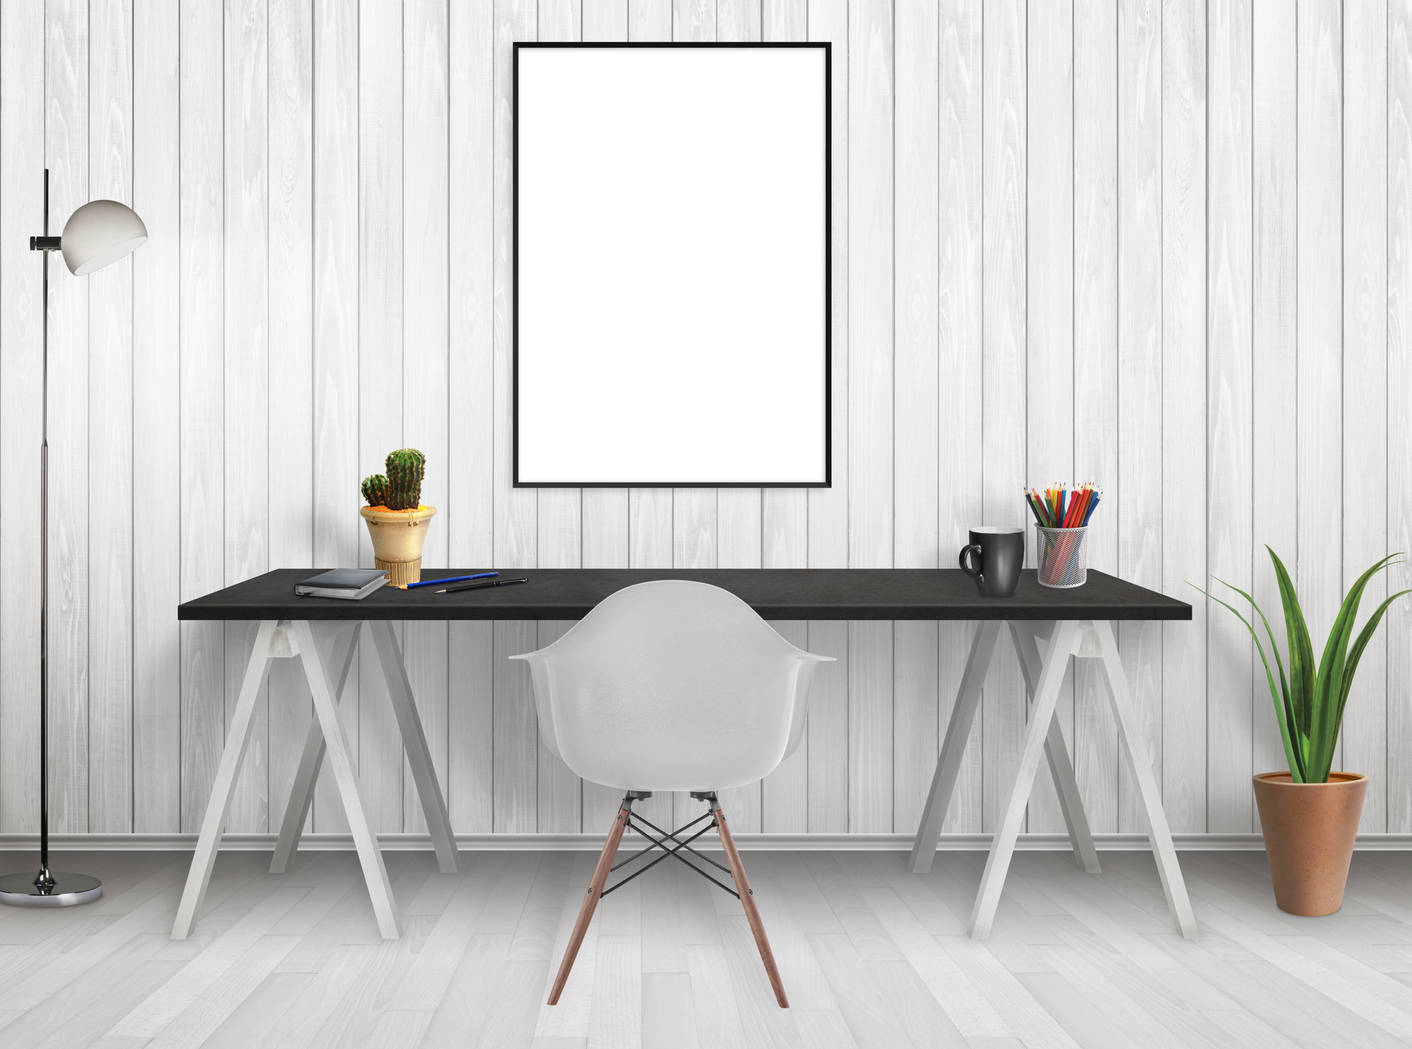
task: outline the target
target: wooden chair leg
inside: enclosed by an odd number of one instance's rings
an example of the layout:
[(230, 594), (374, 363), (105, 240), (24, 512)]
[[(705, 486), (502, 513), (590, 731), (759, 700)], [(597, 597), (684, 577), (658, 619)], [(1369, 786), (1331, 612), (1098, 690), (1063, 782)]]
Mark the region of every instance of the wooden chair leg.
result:
[(780, 1008), (790, 1008), (769, 942), (741, 860), (719, 803), (712, 804), (716, 825), (741, 902), (768, 977)]
[(625, 799), (616, 816), (607, 838), (566, 948), (548, 1000), (548, 1005), (553, 1006), (558, 1002), (610, 872), (622, 837), (626, 829), (630, 811), (631, 799)]

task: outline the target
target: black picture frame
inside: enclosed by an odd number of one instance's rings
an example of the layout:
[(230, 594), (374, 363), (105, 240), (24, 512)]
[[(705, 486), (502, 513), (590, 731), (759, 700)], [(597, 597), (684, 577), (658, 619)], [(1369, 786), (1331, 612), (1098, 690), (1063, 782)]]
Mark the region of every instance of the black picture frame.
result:
[[(832, 488), (832, 377), (833, 277), (832, 258), (832, 77), (831, 44), (827, 42), (521, 42), (513, 43), (512, 82), (512, 195), (512, 487), (520, 488)], [(519, 241), (520, 231), (520, 56), (522, 49), (815, 49), (823, 52), (824, 157), (823, 388), (823, 480), (684, 480), (667, 477), (602, 481), (567, 480), (563, 481), (526, 480), (521, 477), (520, 448), (520, 291)]]

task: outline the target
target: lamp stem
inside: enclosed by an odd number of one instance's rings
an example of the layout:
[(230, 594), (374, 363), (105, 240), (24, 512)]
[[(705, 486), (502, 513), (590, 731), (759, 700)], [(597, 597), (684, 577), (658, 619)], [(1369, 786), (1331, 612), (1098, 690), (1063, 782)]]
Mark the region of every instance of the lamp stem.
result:
[[(36, 885), (53, 884), (48, 861), (47, 754), (47, 661), (48, 531), (49, 491), (47, 429), (48, 399), (48, 365), (49, 251), (43, 251), (42, 303), (42, 341), (43, 345), (41, 409), (42, 421), (41, 455), (40, 616), (40, 745), (41, 769), (40, 792), (40, 838), (41, 866)], [(44, 236), (49, 236), (49, 170), (46, 166), (44, 173)]]
[(42, 354), (40, 480), (40, 680), (40, 872), (31, 880), (27, 872), (0, 876), (0, 905), (43, 907), (69, 906), (93, 901), (102, 896), (102, 881), (87, 875), (60, 872), (57, 876), (49, 868), (48, 759), (48, 572), (49, 550), (48, 517), (49, 508), (48, 403), (49, 253), (61, 250), (61, 238), (48, 236), (50, 171), (44, 170), (44, 235), (30, 237), (30, 249), (43, 252), (42, 289)]

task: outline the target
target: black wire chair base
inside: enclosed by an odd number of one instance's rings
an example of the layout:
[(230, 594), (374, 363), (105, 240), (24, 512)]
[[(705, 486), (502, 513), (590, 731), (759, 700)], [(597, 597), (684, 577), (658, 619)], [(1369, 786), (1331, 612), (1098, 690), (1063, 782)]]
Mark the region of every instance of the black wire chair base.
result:
[[(609, 872), (615, 871), (645, 856), (657, 848), (664, 853), (599, 893), (601, 899), (641, 875), (667, 858), (674, 858), (722, 890), (739, 899), (739, 893), (688, 858), (685, 853), (728, 874), (730, 869), (691, 847), (690, 843), (716, 827), (713, 809), (673, 831), (665, 831), (630, 809), (627, 827), (648, 839), (650, 845), (613, 865)], [(686, 838), (679, 837), (689, 829), (707, 820), (711, 821)], [(649, 829), (662, 837), (649, 833)], [(670, 848), (668, 842), (675, 844)]]

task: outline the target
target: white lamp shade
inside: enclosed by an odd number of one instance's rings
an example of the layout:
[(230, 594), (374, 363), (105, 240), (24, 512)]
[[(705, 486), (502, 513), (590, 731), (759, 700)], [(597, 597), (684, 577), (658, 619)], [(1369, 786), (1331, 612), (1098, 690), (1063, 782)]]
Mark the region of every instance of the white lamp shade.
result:
[(61, 240), (61, 249), (66, 264), (74, 275), (85, 275), (121, 259), (146, 241), (148, 233), (144, 223), (132, 209), (116, 201), (102, 199), (89, 202), (76, 210), (65, 225)]

